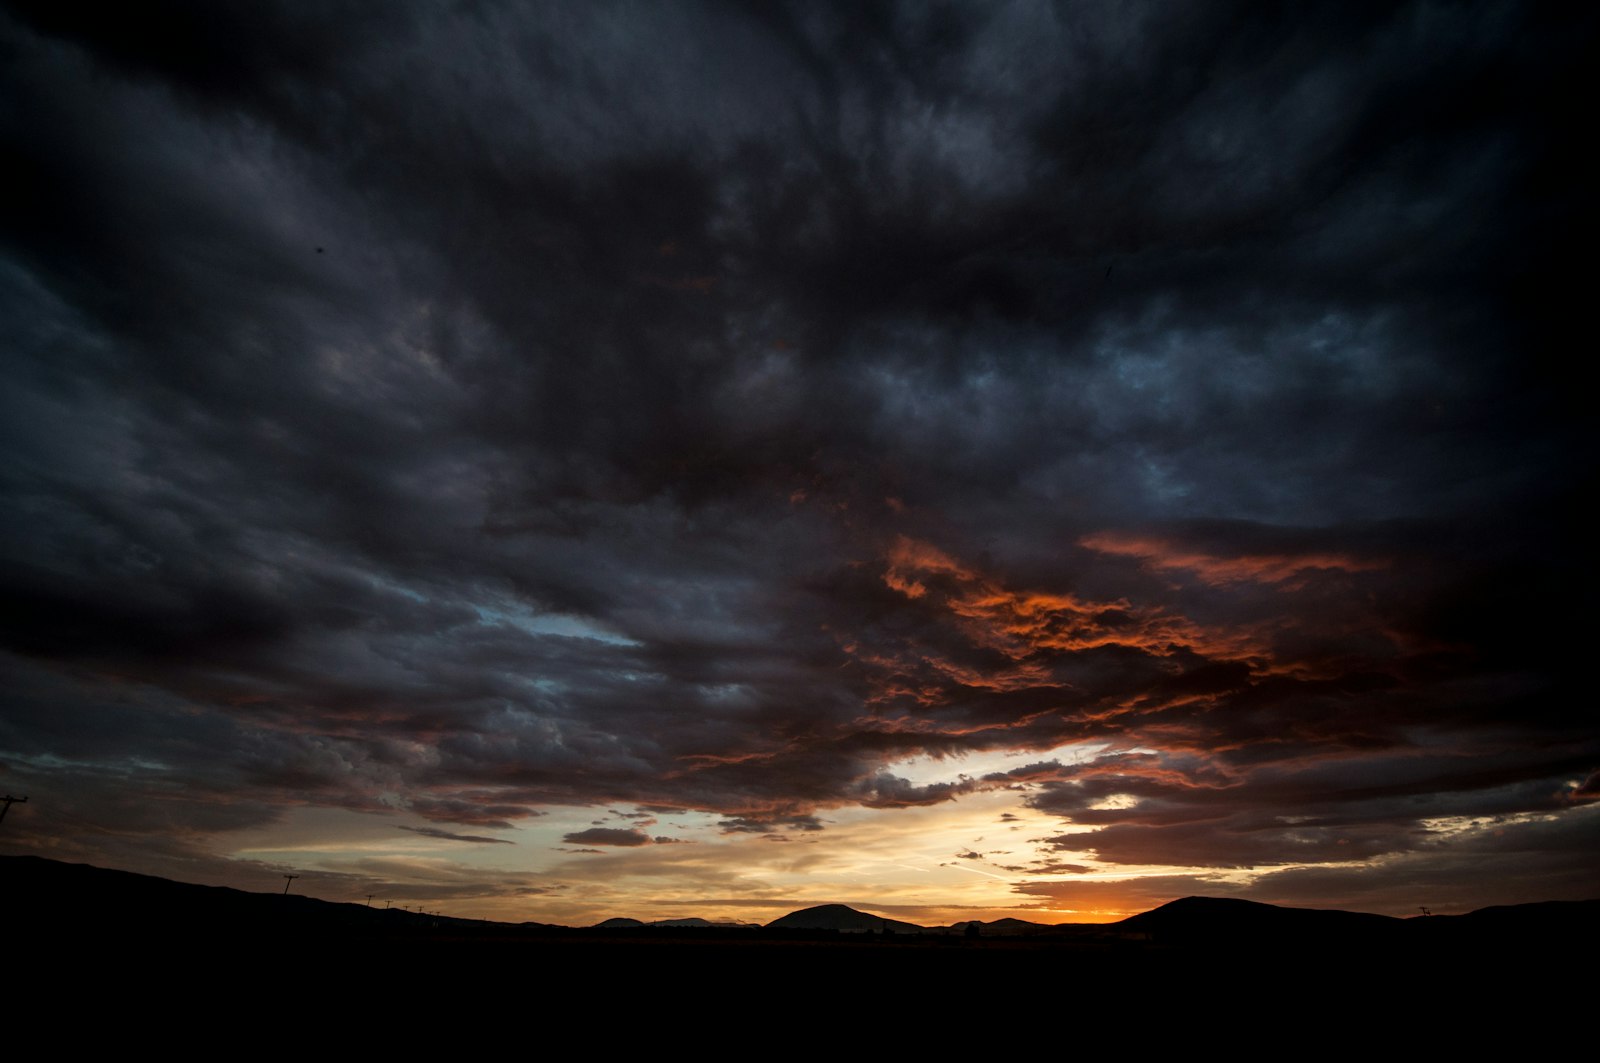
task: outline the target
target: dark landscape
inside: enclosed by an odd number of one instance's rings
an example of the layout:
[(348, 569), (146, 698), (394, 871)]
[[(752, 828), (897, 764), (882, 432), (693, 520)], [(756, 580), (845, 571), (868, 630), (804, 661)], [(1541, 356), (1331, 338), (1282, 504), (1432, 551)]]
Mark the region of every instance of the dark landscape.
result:
[(1257, 3), (1238, 0), (250, 0), (10, 0), (0, 7), (0, 148), (11, 193), (0, 219), (0, 997), (10, 1059), (117, 1055), (607, 1056), (621, 1037), (675, 1057), (1085, 1054), (1332, 1055), (1573, 1054), (1586, 1044), (1600, 934), (1600, 747), (1586, 610), (1598, 597), (1591, 516), (1600, 458), (1582, 366), (1599, 211), (1590, 156), (1600, 7), (1491, 0)]
[[(0, 857), (0, 889), (27, 929), (12, 936), (6, 967), (13, 973), (43, 969), (80, 984), (116, 983), (135, 996), (175, 985), (230, 1006), (240, 986), (266, 987), (281, 979), (362, 999), (391, 993), (391, 977), (420, 977), (428, 971), (476, 972), (468, 982), (431, 982), (431, 999), (452, 1006), (503, 998), (529, 977), (543, 997), (587, 1008), (598, 985), (618, 976), (656, 986), (689, 972), (737, 972), (717, 992), (742, 1001), (784, 994), (796, 999), (860, 980), (886, 1001), (916, 998), (930, 986), (962, 986), (963, 1006), (1044, 1001), (1066, 994), (1128, 1016), (1152, 1005), (1207, 1006), (1224, 1001), (1284, 1002), (1315, 993), (1322, 1009), (1346, 999), (1438, 1001), (1575, 1001), (1582, 995), (1600, 937), (1600, 900), (1496, 906), (1463, 915), (1396, 918), (1354, 912), (1292, 908), (1234, 899), (1186, 897), (1116, 923), (1047, 925), (1012, 919), (931, 928), (883, 918), (840, 904), (816, 906), (761, 925), (608, 925), (584, 927), (462, 919), (404, 910), (198, 885), (33, 857)], [(165, 974), (142, 987), (136, 974), (158, 961)]]

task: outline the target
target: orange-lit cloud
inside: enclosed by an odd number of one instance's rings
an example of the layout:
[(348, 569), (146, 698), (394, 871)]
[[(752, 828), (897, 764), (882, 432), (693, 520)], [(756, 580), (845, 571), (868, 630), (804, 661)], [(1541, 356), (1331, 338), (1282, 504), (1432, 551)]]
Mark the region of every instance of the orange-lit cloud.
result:
[(1350, 574), (1385, 570), (1388, 566), (1388, 561), (1329, 552), (1312, 552), (1300, 554), (1245, 554), (1222, 556), (1193, 549), (1163, 538), (1102, 531), (1079, 539), (1080, 545), (1102, 553), (1139, 559), (1148, 568), (1164, 571), (1185, 571), (1193, 573), (1202, 583), (1212, 586), (1246, 582), (1274, 585), (1283, 590), (1302, 589), (1311, 578), (1331, 573)]
[(875, 703), (888, 703), (904, 698), (928, 706), (947, 698), (953, 689), (1015, 691), (1062, 686), (1055, 667), (1064, 657), (1100, 649), (1130, 649), (1161, 659), (1180, 654), (1201, 655), (1214, 660), (1252, 660), (1265, 667), (1271, 651), (1263, 632), (1247, 628), (1206, 627), (1160, 606), (1137, 606), (1126, 599), (1096, 600), (1057, 590), (1014, 589), (925, 542), (900, 535), (886, 551), (882, 583), (948, 625), (970, 647), (992, 654), (982, 665), (960, 660), (925, 643), (869, 652), (850, 642), (844, 648), (877, 671)]

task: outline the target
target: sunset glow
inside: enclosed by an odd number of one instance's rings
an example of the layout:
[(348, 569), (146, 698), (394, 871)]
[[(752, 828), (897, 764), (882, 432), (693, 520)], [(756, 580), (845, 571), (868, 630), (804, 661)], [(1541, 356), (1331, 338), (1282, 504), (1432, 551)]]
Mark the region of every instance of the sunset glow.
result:
[(1600, 741), (1571, 604), (1590, 601), (1591, 411), (1565, 377), (1586, 294), (1562, 262), (1588, 215), (1579, 84), (1592, 15), (1519, 4), (1296, 5), (1273, 16), (1226, 5), (489, 2), (473, 4), (13, 6), (0, 16), (13, 215), (0, 237), (2, 581), (0, 855), (35, 855), (248, 890), (577, 927), (616, 917), (761, 922), (827, 902), (933, 926), (974, 919), (1109, 922), (1191, 894), (1402, 915), (1596, 895), (1600, 874)]

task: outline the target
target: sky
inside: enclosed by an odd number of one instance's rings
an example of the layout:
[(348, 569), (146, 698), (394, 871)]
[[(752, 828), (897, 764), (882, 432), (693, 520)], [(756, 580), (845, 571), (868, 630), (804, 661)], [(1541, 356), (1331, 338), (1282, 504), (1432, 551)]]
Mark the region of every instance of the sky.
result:
[(0, 219), (0, 594), (0, 791), (27, 799), (0, 822), (0, 849), (248, 889), (295, 892), (489, 918), (584, 924), (612, 916), (762, 920), (833, 901), (924, 923), (1010, 916), (1046, 922), (1112, 920), (1192, 893), (1399, 914), (1595, 896), (1600, 870), (1600, 735), (1590, 677), (1592, 396), (1577, 378), (1594, 230), (1592, 11), (1516, 3), (152, 3), (120, 7), (20, 0), (0, 14), (0, 135), (12, 191)]

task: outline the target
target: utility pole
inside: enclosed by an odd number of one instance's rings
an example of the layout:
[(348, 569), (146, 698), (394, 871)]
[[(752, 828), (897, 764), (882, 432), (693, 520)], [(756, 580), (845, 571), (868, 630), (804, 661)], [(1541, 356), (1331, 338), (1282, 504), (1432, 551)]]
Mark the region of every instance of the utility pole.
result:
[(367, 895), (367, 907), (371, 908), (371, 903), (374, 895)]
[(4, 802), (3, 806), (0, 806), (0, 822), (3, 822), (6, 814), (13, 803), (27, 803), (28, 799), (27, 796), (17, 797), (7, 794), (0, 801)]
[(286, 883), (283, 895), (287, 896), (292, 881), (301, 876), (297, 874), (284, 874), (283, 877), (287, 880)]

